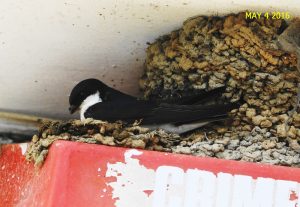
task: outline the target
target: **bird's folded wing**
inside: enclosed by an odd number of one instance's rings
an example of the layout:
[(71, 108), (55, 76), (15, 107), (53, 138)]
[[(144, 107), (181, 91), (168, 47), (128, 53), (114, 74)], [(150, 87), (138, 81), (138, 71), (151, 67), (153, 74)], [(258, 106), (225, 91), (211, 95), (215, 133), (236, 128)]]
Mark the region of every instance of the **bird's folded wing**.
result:
[(158, 105), (150, 102), (140, 101), (128, 102), (104, 102), (96, 104), (88, 109), (85, 114), (85, 118), (92, 118), (111, 122), (115, 121), (120, 120), (128, 122), (133, 122), (136, 120), (143, 119), (143, 124), (152, 124), (175, 123), (181, 122), (202, 121), (211, 120), (217, 118), (223, 118), (233, 109), (238, 107), (238, 104), (234, 104), (204, 105), (181, 105), (167, 104), (163, 103)]
[(116, 90), (112, 89), (113, 88), (109, 88), (104, 92), (103, 96), (104, 95), (103, 99), (105, 99), (102, 101), (133, 101), (137, 100), (137, 98), (132, 96)]
[(202, 106), (204, 105), (180, 105), (162, 104), (158, 107), (152, 110), (151, 114), (143, 119), (143, 123), (148, 124), (154, 123), (158, 124), (163, 123), (176, 123), (180, 122), (182, 123), (186, 122), (201, 121), (213, 120), (226, 117), (231, 110), (238, 107), (240, 105), (232, 102), (228, 104), (208, 105)]
[(122, 102), (106, 102), (98, 103), (89, 108), (86, 112), (85, 115), (86, 118), (91, 118), (112, 122), (119, 120), (125, 121), (128, 122), (133, 122), (136, 120), (142, 119), (143, 118), (149, 116), (153, 108), (157, 107), (156, 106), (155, 104), (149, 103), (142, 101), (124, 101)]
[(225, 87), (219, 87), (221, 88), (217, 88), (210, 91), (202, 90), (197, 90), (197, 92), (187, 95), (179, 97), (171, 98), (161, 101), (160, 102), (168, 103), (170, 104), (183, 105), (200, 104), (204, 104), (208, 102), (217, 99), (215, 98), (220, 99), (220, 98), (225, 91)]

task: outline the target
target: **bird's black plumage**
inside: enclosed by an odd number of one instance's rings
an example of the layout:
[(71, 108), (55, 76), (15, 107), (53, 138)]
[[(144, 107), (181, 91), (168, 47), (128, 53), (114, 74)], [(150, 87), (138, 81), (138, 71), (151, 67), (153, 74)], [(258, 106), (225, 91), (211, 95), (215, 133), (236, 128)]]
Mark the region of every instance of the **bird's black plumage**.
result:
[(117, 102), (106, 102), (98, 103), (90, 107), (85, 113), (85, 118), (91, 118), (110, 121), (111, 122), (121, 120), (128, 122), (132, 122), (136, 120), (142, 119), (142, 124), (157, 124), (185, 122), (200, 121), (206, 121), (210, 120), (214, 118), (218, 119), (222, 117), (226, 117), (229, 111), (237, 107), (237, 104), (211, 105), (182, 105), (168, 104), (164, 103), (158, 104), (151, 102), (141, 101), (135, 100), (137, 101)]
[(95, 79), (87, 79), (76, 85), (72, 91), (69, 99), (70, 105), (70, 112), (79, 107), (87, 97), (98, 92), (101, 99), (101, 103), (100, 101), (88, 107), (84, 112), (84, 118), (91, 118), (113, 122), (119, 120), (127, 122), (133, 122), (136, 120), (141, 120), (141, 123), (145, 125), (172, 124), (183, 124), (202, 121), (205, 122), (218, 120), (226, 118), (231, 110), (240, 106), (236, 103), (231, 103), (213, 104), (205, 105), (206, 102), (212, 98), (219, 98), (225, 88), (220, 88), (209, 92), (203, 91), (192, 95), (161, 101), (152, 101), (141, 100), (111, 88), (100, 81)]
[(137, 99), (134, 97), (111, 88), (102, 82), (96, 79), (92, 79), (87, 79), (82, 81), (79, 83), (73, 88), (69, 97), (70, 108), (69, 109), (70, 112), (73, 113), (78, 109), (81, 104), (88, 96), (97, 92), (97, 91), (101, 92), (101, 97), (102, 101), (106, 102), (113, 101), (133, 101)]

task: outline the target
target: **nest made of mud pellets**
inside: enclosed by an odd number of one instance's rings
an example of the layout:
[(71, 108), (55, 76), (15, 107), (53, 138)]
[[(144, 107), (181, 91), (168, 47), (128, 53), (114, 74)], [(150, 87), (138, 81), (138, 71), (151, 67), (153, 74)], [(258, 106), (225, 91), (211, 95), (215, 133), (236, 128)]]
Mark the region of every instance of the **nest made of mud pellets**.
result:
[[(288, 112), (295, 106), (300, 76), (297, 67), (297, 57), (295, 53), (290, 53), (281, 49), (278, 44), (278, 37), (288, 26), (284, 20), (261, 19), (245, 20), (245, 13), (228, 15), (224, 18), (200, 16), (185, 21), (182, 28), (160, 38), (148, 47), (145, 73), (139, 84), (144, 92), (146, 98), (162, 98), (160, 94), (166, 97), (176, 94), (184, 94), (194, 90), (201, 89), (209, 90), (223, 86), (227, 87), (223, 96), (233, 101), (243, 99), (246, 103), (235, 112), (233, 125), (224, 130), (218, 130), (206, 131), (210, 140), (222, 139), (241, 140), (247, 139), (249, 147), (256, 143), (257, 147), (247, 148), (243, 151), (249, 151), (249, 157), (234, 155), (235, 159), (241, 159), (251, 161), (266, 161), (261, 149), (276, 149), (279, 142), (293, 151), (300, 152), (300, 147), (298, 143), (300, 139), (300, 115), (296, 111), (289, 120)], [(259, 144), (252, 134), (255, 130), (260, 135), (264, 145)], [(274, 152), (268, 151), (268, 160), (272, 158)], [(219, 157), (229, 158), (220, 152)], [(209, 154), (216, 156), (214, 152)], [(229, 154), (235, 151), (228, 151)], [(295, 160), (299, 161), (296, 155)]]
[[(246, 102), (237, 110), (233, 111), (233, 121), (229, 125), (225, 123), (215, 123), (202, 128), (191, 134), (181, 137), (160, 131), (148, 131), (144, 129), (135, 134), (122, 124), (107, 134), (101, 132), (101, 125), (96, 121), (90, 121), (93, 130), (87, 130), (79, 136), (70, 134), (69, 126), (57, 133), (52, 133), (53, 126), (49, 125), (41, 131), (40, 136), (35, 136), (28, 153), (28, 158), (39, 162), (39, 158), (48, 147), (47, 140), (51, 143), (58, 138), (76, 141), (98, 143), (121, 146), (135, 147), (179, 153), (192, 154), (198, 156), (209, 156), (230, 159), (294, 166), (300, 166), (300, 146), (298, 142), (300, 138), (300, 115), (296, 111), (289, 119), (288, 112), (295, 106), (299, 80), (299, 73), (297, 69), (297, 56), (279, 48), (277, 41), (278, 37), (288, 26), (284, 20), (273, 20), (264, 18), (246, 21), (244, 13), (228, 15), (224, 17), (204, 16), (195, 17), (184, 22), (183, 27), (158, 39), (148, 47), (144, 74), (140, 81), (140, 86), (144, 93), (144, 97), (150, 99), (162, 99), (174, 96), (186, 95), (197, 90), (211, 90), (225, 85), (226, 89), (223, 95), (227, 100), (234, 101), (242, 99)], [(83, 128), (82, 124), (70, 122), (68, 124), (77, 128)], [(128, 134), (124, 137), (118, 135), (122, 133)], [(57, 123), (62, 128), (63, 123)], [(132, 144), (139, 142), (139, 145)]]

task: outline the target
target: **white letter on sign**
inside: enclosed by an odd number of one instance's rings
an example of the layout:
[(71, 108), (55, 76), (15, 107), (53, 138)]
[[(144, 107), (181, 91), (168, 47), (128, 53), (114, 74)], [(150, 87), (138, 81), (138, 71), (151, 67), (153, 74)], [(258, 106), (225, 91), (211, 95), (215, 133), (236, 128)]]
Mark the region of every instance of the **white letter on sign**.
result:
[(232, 192), (232, 187), (233, 177), (231, 174), (225, 173), (221, 173), (221, 172), (217, 174), (217, 182), (216, 205), (214, 206), (219, 207), (230, 207), (230, 204)]
[(216, 176), (211, 172), (196, 170), (187, 170), (187, 181), (185, 189), (186, 192), (184, 204), (185, 207), (212, 207), (213, 205), (215, 189), (216, 181)]
[(273, 205), (273, 195), (274, 191), (275, 183), (274, 179), (268, 178), (257, 178), (254, 191), (253, 196), (252, 202), (247, 206), (252, 207), (272, 207)]
[(181, 168), (169, 166), (161, 166), (156, 170), (155, 184), (153, 200), (153, 206), (156, 207), (167, 207), (165, 206), (173, 207), (177, 207), (182, 206), (182, 198), (175, 196), (170, 196), (168, 200), (167, 197), (168, 184), (171, 186), (178, 185), (182, 185), (183, 188), (184, 178), (184, 172)]
[[(296, 205), (297, 199), (290, 199), (292, 193), (298, 193), (297, 187), (298, 187), (296, 182), (290, 181), (279, 180), (277, 181), (276, 182), (276, 186), (275, 203), (275, 207), (295, 207)], [(297, 196), (298, 198), (298, 195)]]
[(275, 181), (273, 179), (265, 178), (258, 178), (255, 182), (251, 177), (247, 176), (238, 175), (234, 176), (234, 188), (232, 206), (235, 207), (272, 207), (273, 205), (273, 201), (274, 185)]
[(253, 182), (251, 177), (250, 176), (236, 175), (234, 177), (233, 196), (232, 205), (230, 206), (235, 207), (248, 207), (251, 201), (252, 196)]

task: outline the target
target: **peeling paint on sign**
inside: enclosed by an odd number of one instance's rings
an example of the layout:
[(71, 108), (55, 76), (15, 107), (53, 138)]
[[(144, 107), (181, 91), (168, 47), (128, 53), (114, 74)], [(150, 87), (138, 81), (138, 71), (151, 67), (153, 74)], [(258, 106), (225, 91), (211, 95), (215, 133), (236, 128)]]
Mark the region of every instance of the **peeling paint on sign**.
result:
[(113, 188), (113, 198), (119, 198), (115, 203), (116, 207), (127, 206), (134, 206), (133, 199), (137, 206), (147, 206), (151, 200), (152, 194), (148, 195), (147, 191), (155, 189), (154, 188), (155, 174), (155, 170), (145, 168), (144, 166), (140, 165), (139, 160), (132, 158), (133, 154), (137, 156), (142, 154), (142, 152), (137, 150), (127, 150), (124, 155), (125, 157), (125, 163), (119, 162), (112, 164), (108, 163), (107, 168), (106, 177), (116, 177), (116, 182), (112, 182), (107, 184)]
[(19, 144), (2, 146), (0, 160), (0, 206), (30, 206), (34, 207), (47, 206), (62, 206), (71, 207), (75, 206), (132, 207), (208, 207), (300, 207), (300, 169), (217, 159), (196, 157), (192, 156), (122, 148), (93, 145), (72, 142), (58, 141), (50, 148), (47, 160), (41, 168), (34, 168), (33, 164), (26, 161)]
[(21, 149), (22, 155), (25, 155), (26, 149), (27, 151), (28, 144), (26, 143), (20, 143), (19, 145)]
[(179, 206), (188, 207), (284, 207), (295, 207), (299, 205), (300, 201), (299, 196), (300, 184), (294, 181), (280, 180), (269, 178), (258, 177), (254, 179), (250, 176), (226, 173), (221, 172), (217, 173), (196, 169), (189, 169), (185, 170), (179, 167), (171, 166), (159, 166), (156, 170), (147, 168), (140, 163), (139, 157), (143, 152), (136, 150), (127, 150), (124, 155), (125, 162), (119, 162), (112, 164), (108, 163), (107, 168), (106, 177), (116, 177), (115, 181), (107, 184), (113, 189), (113, 198), (117, 198), (115, 203), (116, 207), (132, 206), (179, 207)]

